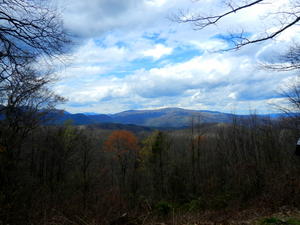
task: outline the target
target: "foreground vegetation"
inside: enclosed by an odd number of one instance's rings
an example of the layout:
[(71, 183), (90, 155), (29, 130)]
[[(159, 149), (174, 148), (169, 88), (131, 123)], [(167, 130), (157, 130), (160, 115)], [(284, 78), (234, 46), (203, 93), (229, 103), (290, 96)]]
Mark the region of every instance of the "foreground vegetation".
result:
[[(275, 211), (283, 206), (295, 208), (299, 207), (300, 197), (300, 181), (299, 176), (300, 158), (294, 155), (298, 131), (287, 119), (275, 122), (269, 119), (260, 120), (254, 115), (247, 119), (232, 118), (232, 124), (201, 124), (198, 117), (191, 120), (191, 128), (183, 130), (134, 133), (122, 130), (116, 131), (101, 130), (94, 127), (77, 127), (67, 123), (63, 126), (41, 126), (24, 136), (17, 136), (23, 133), (13, 133), (10, 137), (3, 133), (0, 157), (1, 162), (0, 175), (1, 180), (0, 195), (0, 224), (109, 224), (121, 218), (122, 224), (131, 223), (139, 224), (154, 220), (161, 221), (180, 220), (189, 215), (195, 218), (209, 212), (214, 212), (229, 215), (232, 210), (236, 212), (249, 208), (257, 208)], [(69, 222), (54, 222), (58, 218), (68, 218)], [(3, 129), (7, 129), (5, 119), (1, 123)], [(119, 217), (126, 212), (125, 218)]]

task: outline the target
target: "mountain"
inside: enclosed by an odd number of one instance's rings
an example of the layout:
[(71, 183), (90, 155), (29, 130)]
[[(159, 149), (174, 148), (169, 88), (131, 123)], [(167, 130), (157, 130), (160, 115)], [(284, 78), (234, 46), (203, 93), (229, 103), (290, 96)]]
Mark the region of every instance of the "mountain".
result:
[(54, 125), (60, 125), (66, 122), (67, 121), (71, 121), (76, 125), (87, 125), (100, 123), (104, 123), (113, 122), (112, 118), (110, 116), (103, 114), (91, 115), (87, 115), (82, 113), (72, 114), (65, 111), (54, 111), (56, 112), (52, 112), (46, 117), (50, 118), (47, 120), (47, 124)]
[(152, 132), (153, 130), (153, 128), (152, 128), (141, 126), (131, 124), (127, 124), (111, 123), (99, 123), (95, 124), (87, 125), (91, 128), (96, 128), (106, 130), (126, 130), (130, 131), (134, 133), (145, 132)]
[(87, 116), (91, 119), (92, 119), (93, 123), (110, 123), (114, 122), (112, 117), (109, 116), (104, 114), (99, 114), (97, 115), (91, 115)]
[[(106, 127), (117, 127), (113, 124), (134, 125), (143, 127), (160, 128), (182, 128), (190, 126), (193, 118), (194, 123), (230, 123), (234, 116), (233, 114), (204, 110), (191, 110), (179, 108), (162, 108), (164, 109), (148, 110), (131, 110), (113, 114), (105, 115), (107, 114), (83, 113), (79, 113), (73, 114), (63, 110), (56, 110), (46, 115), (44, 124), (51, 125), (59, 125), (63, 124), (67, 121), (72, 121), (76, 125), (80, 125), (107, 124)], [(281, 117), (285, 117), (288, 115), (282, 114), (269, 114), (265, 115), (256, 115), (261, 119), (268, 117), (275, 120)], [(238, 117), (247, 119), (250, 115), (235, 115)], [(0, 113), (0, 120), (4, 116)]]
[(190, 110), (178, 108), (162, 108), (164, 109), (150, 110), (132, 110), (114, 114), (111, 116), (115, 122), (119, 123), (132, 124), (151, 127), (185, 127), (189, 126), (191, 123), (191, 118), (193, 117), (197, 120), (208, 123), (223, 122), (229, 122), (233, 116), (230, 114), (223, 113), (212, 111)]
[(54, 118), (49, 124), (62, 124), (68, 120), (72, 120), (75, 125), (80, 125), (101, 124), (105, 123), (116, 124), (131, 124), (144, 127), (163, 128), (177, 128), (186, 127), (191, 125), (191, 118), (194, 118), (194, 122), (215, 123), (227, 123), (231, 121), (233, 116), (232, 114), (218, 112), (214, 111), (200, 110), (190, 110), (179, 108), (162, 108), (164, 109), (148, 110), (131, 110), (109, 115), (103, 114), (96, 114), (92, 113), (84, 114), (71, 114), (64, 111), (55, 114)]

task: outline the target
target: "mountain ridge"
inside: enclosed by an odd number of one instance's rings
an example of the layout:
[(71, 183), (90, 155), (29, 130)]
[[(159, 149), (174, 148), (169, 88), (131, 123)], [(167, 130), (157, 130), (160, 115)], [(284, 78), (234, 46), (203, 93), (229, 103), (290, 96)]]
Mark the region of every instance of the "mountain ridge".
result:
[[(105, 123), (127, 124), (131, 124), (139, 126), (157, 128), (169, 127), (172, 128), (188, 127), (191, 123), (191, 118), (194, 118), (201, 122), (206, 123), (230, 123), (235, 115), (242, 118), (248, 118), (251, 115), (237, 115), (229, 113), (225, 113), (216, 111), (202, 110), (195, 110), (179, 108), (174, 108), (169, 108), (138, 110), (129, 110), (117, 113), (111, 114), (83, 113), (77, 113), (73, 114), (62, 110), (63, 113), (58, 113), (54, 119), (51, 123), (57, 125), (62, 124), (68, 120), (73, 120), (74, 125), (85, 125)], [(258, 117), (265, 118), (263, 117), (277, 118), (284, 115), (282, 114), (262, 114)]]

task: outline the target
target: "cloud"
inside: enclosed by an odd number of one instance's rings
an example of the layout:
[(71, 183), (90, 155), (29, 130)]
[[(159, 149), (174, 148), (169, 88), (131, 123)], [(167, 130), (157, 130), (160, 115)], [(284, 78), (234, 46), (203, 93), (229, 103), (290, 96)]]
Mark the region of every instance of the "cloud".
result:
[(166, 5), (167, 0), (146, 0), (146, 2), (145, 3), (151, 6), (160, 7), (164, 5), (165, 3)]
[[(225, 40), (216, 37), (225, 36), (227, 31), (239, 31), (243, 25), (247, 28), (251, 37), (258, 31), (265, 30), (272, 15), (267, 16), (264, 23), (258, 23), (257, 13), (267, 13), (282, 6), (279, 0), (274, 1), (276, 7), (270, 9), (268, 4), (245, 10), (242, 14), (236, 14), (225, 19), (217, 27), (210, 27), (202, 31), (194, 31), (190, 25), (173, 23), (166, 18), (178, 9), (188, 8), (198, 10), (198, 5), (206, 13), (223, 11), (218, 0), (208, 0), (195, 2), (183, 0), (112, 0), (68, 1), (56, 0), (65, 5), (64, 17), (66, 26), (69, 30), (79, 36), (78, 44), (71, 56), (67, 67), (56, 72), (61, 79), (54, 88), (60, 94), (68, 98), (69, 102), (64, 107), (72, 112), (91, 112), (108, 113), (131, 109), (170, 107), (178, 107), (215, 110), (230, 112), (234, 111), (246, 113), (251, 109), (257, 108), (263, 111), (269, 110), (268, 102), (276, 101), (279, 97), (277, 93), (279, 84), (293, 76), (291, 73), (278, 73), (260, 70), (257, 65), (261, 62), (272, 62), (277, 59), (274, 56), (284, 52), (299, 31), (297, 27), (288, 31), (288, 36), (279, 36), (276, 41), (270, 41), (255, 45), (247, 46), (239, 51), (227, 52), (220, 52), (216, 50), (228, 47), (229, 43)], [(211, 3), (215, 4), (215, 8), (208, 7)]]
[(56, 0), (61, 8), (64, 8), (63, 15), (66, 28), (78, 36), (82, 38), (99, 36), (111, 31), (122, 30), (126, 32), (133, 29), (134, 30), (138, 29), (142, 30), (146, 27), (154, 27), (162, 22), (165, 23), (169, 23), (166, 18), (169, 10), (178, 7), (178, 5), (186, 4), (186, 0), (175, 0), (176, 4), (171, 4), (175, 2), (168, 0), (94, 0), (84, 1), (62, 0)]
[[(281, 79), (289, 77), (285, 74), (270, 74), (265, 71), (257, 71), (254, 67), (255, 61), (251, 60), (247, 57), (233, 56), (229, 53), (225, 54), (217, 53), (219, 54), (205, 54), (200, 56), (194, 57), (188, 61), (168, 64), (157, 68), (137, 70), (131, 74), (120, 78), (103, 76), (96, 79), (83, 79), (70, 85), (70, 81), (64, 83), (57, 91), (61, 94), (68, 97), (72, 104), (81, 104), (86, 103), (86, 107), (76, 108), (76, 110), (94, 111), (99, 110), (98, 112), (115, 112), (116, 110), (110, 111), (105, 106), (110, 103), (110, 110), (114, 104), (116, 108), (129, 109), (138, 107), (143, 108), (169, 106), (227, 111), (232, 111), (234, 106), (240, 105), (239, 112), (247, 112), (250, 106), (254, 107), (258, 106), (262, 108), (262, 102), (278, 97), (275, 92)], [(75, 110), (71, 107), (70, 110)]]
[(161, 44), (156, 44), (158, 45), (155, 45), (153, 49), (148, 49), (150, 50), (143, 51), (143, 54), (144, 56), (148, 56), (152, 57), (156, 60), (157, 60), (163, 56), (168, 55), (172, 53), (172, 48), (169, 48)]
[(79, 1), (65, 0), (58, 2), (65, 8), (63, 16), (64, 16), (65, 26), (71, 31), (76, 34), (80, 36), (87, 37), (91, 37), (97, 34), (101, 34), (109, 30), (120, 26), (124, 26), (128, 20), (132, 20), (134, 18), (129, 18), (127, 12), (131, 10), (137, 10), (141, 4), (142, 1), (134, 0), (99, 0)]

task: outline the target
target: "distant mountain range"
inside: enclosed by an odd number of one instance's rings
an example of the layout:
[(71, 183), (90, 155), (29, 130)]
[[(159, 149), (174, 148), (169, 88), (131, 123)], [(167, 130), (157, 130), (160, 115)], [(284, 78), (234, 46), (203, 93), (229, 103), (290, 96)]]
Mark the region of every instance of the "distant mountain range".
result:
[[(57, 125), (65, 123), (65, 121), (72, 120), (74, 125), (85, 125), (109, 123), (112, 124), (131, 124), (139, 126), (158, 128), (166, 127), (171, 128), (176, 128), (187, 127), (191, 125), (191, 118), (194, 118), (195, 123), (199, 121), (203, 123), (227, 123), (232, 122), (233, 114), (202, 110), (190, 110), (179, 108), (163, 108), (165, 109), (149, 110), (131, 110), (118, 113), (114, 114), (106, 114), (84, 113), (72, 114), (68, 112), (64, 111), (57, 111), (48, 115), (53, 119), (47, 123)], [(282, 114), (271, 114), (269, 115), (259, 115), (259, 117), (264, 117), (269, 116), (272, 118), (277, 118)], [(238, 115), (238, 117), (248, 117), (250, 116), (244, 115)]]

